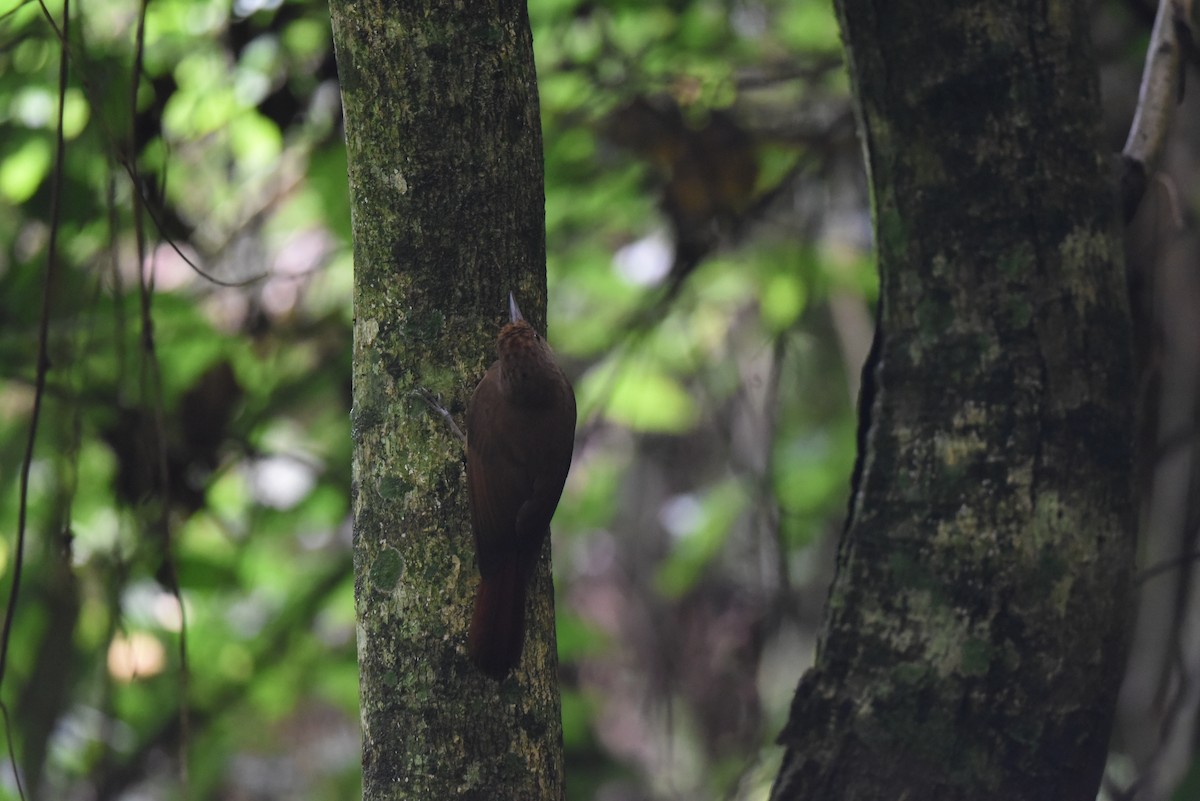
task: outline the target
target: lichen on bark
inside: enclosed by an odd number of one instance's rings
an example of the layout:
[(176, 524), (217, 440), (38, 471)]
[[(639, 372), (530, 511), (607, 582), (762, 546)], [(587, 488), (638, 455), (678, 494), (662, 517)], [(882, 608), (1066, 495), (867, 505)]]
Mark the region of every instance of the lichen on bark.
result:
[(464, 646), (476, 576), (465, 498), (462, 445), (421, 397), (427, 391), (461, 419), (470, 391), (494, 356), (494, 339), (506, 312), (506, 292), (515, 290), (531, 320), (544, 331), (545, 263), (542, 152), (532, 45), (524, 3), (501, 0), (477, 3), (333, 0), (331, 10), (344, 109), (353, 222), (355, 272), (354, 412), (354, 541), (365, 799), (562, 799), (564, 785), (549, 558), (543, 558), (532, 585), (526, 654), (519, 670), (504, 683), (493, 682), (470, 665)]
[(1099, 782), (1122, 661), (1133, 546), (1131, 340), (1116, 208), (1100, 150), (1097, 80), (1083, 2), (841, 2), (839, 8), (872, 185), (881, 284), (879, 356), (863, 467), (841, 547), (815, 667), (800, 684), (781, 742), (788, 748), (773, 799), (919, 797), (946, 799), (1094, 799)]

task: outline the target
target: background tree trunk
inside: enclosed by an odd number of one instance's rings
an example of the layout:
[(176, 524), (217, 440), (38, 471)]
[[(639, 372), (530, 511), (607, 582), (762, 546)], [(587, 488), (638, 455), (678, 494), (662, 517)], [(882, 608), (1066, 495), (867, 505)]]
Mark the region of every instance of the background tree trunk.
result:
[(460, 419), (470, 392), (494, 356), (494, 339), (506, 312), (505, 294), (512, 289), (536, 326), (544, 330), (545, 264), (542, 151), (532, 46), (525, 6), (520, 2), (451, 3), (335, 0), (331, 9), (345, 115), (355, 250), (354, 438), (354, 534), (365, 799), (487, 798), (556, 799), (563, 797), (562, 745), (548, 558), (543, 559), (535, 578), (524, 660), (515, 675), (499, 685), (476, 670), (465, 655), (465, 638), (477, 576), (466, 509), (462, 446), (416, 394), (421, 387), (434, 393)]
[(788, 747), (773, 799), (1094, 799), (1099, 784), (1123, 659), (1133, 551), (1131, 341), (1116, 208), (1099, 142), (1098, 88), (1083, 2), (841, 2), (839, 7), (872, 184), (881, 281), (880, 322), (870, 419), (815, 668), (801, 680), (781, 742)]

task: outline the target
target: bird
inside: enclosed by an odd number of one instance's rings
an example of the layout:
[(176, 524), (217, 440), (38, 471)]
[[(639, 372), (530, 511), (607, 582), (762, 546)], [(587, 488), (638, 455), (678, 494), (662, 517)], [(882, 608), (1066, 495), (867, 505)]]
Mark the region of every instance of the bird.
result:
[(509, 322), (503, 326), (496, 340), (497, 358), (476, 387), (468, 405), (466, 421), (466, 469), (471, 522), (480, 577), (468, 635), (468, 654), (475, 665), (486, 675), (500, 682), (519, 664), (524, 642), (526, 591), (563, 490), (572, 459), (576, 421), (576, 404), (573, 390), (545, 339), (524, 319), (513, 294), (509, 293)]

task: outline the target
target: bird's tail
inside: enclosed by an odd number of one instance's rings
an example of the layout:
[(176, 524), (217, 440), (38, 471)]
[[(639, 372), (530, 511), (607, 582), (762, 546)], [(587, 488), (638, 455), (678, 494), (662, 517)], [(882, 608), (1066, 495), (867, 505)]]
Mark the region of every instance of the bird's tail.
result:
[(468, 638), (468, 651), (472, 660), (481, 671), (497, 680), (502, 680), (518, 663), (523, 649), (525, 602), (525, 583), (515, 560), (507, 560), (491, 575), (479, 583)]

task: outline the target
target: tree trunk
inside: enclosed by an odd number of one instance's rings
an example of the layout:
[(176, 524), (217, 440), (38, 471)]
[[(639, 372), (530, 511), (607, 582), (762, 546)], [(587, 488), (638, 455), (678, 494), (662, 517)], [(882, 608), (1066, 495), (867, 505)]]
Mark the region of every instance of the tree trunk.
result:
[(1115, 198), (1100, 149), (1098, 83), (1088, 37), (1087, 5), (1080, 0), (880, 3), (840, 0), (839, 7), (872, 185), (881, 282), (880, 321), (855, 487), (814, 669), (801, 680), (781, 742), (787, 749), (772, 799), (1033, 799), (1094, 801), (1101, 776), (1125, 647), (1133, 550), (1131, 340)]
[(548, 547), (533, 582), (524, 659), (512, 677), (499, 684), (480, 673), (466, 657), (465, 640), (477, 575), (466, 508), (462, 445), (419, 395), (427, 389), (460, 419), (470, 393), (494, 355), (494, 339), (507, 312), (506, 293), (512, 289), (536, 326), (544, 329), (545, 264), (542, 148), (530, 29), (524, 3), (505, 0), (486, 2), (333, 0), (331, 10), (345, 116), (355, 251), (354, 436), (354, 537), (365, 799), (562, 799), (562, 747)]

